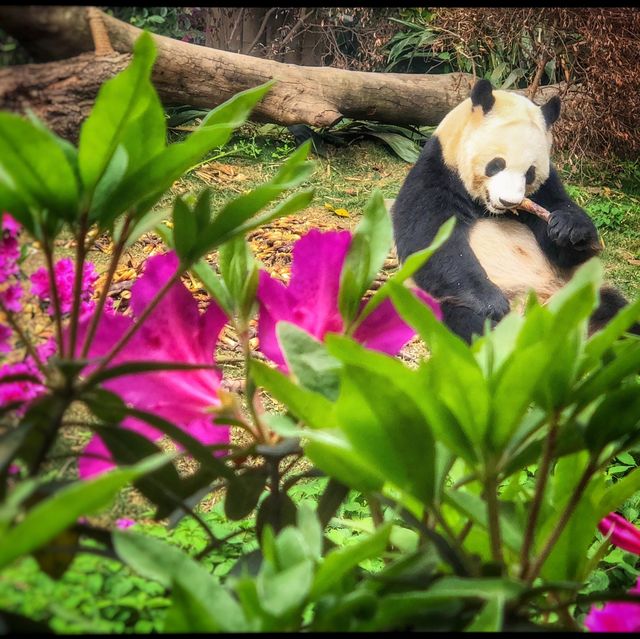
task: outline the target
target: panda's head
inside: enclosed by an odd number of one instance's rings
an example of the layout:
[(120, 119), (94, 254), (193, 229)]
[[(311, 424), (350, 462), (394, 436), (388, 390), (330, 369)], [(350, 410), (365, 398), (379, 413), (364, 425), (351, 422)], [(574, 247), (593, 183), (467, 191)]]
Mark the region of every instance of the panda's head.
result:
[(493, 90), (489, 81), (480, 79), (473, 88), (470, 98), (464, 101), (449, 113), (434, 132), (441, 144), (445, 163), (459, 175), (466, 189), (473, 199), (485, 205), (491, 213), (500, 214), (518, 205), (523, 198), (536, 191), (548, 177), (550, 169), (550, 153), (552, 140), (550, 129), (560, 114), (560, 102), (556, 95), (540, 108), (524, 96), (507, 91)]

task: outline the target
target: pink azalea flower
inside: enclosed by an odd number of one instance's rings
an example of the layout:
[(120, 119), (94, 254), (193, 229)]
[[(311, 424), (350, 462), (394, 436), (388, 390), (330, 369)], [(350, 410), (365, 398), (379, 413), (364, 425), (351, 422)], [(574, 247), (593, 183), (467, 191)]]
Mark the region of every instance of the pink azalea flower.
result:
[(5, 308), (10, 311), (16, 313), (20, 312), (22, 309), (21, 299), (23, 294), (22, 286), (18, 283), (9, 286), (0, 293), (0, 298)]
[(12, 237), (16, 237), (20, 233), (21, 229), (21, 225), (7, 212), (3, 212), (2, 217), (2, 230)]
[[(56, 263), (54, 267), (55, 277), (62, 313), (68, 313), (72, 310), (75, 272), (75, 266), (72, 258), (63, 258)], [(96, 303), (91, 299), (95, 283), (98, 277), (95, 267), (92, 262), (85, 262), (83, 266), (83, 275), (81, 291), (81, 309), (82, 315), (94, 309)], [(31, 275), (31, 292), (49, 305), (47, 311), (51, 316), (55, 313), (51, 298), (49, 276), (46, 268), (42, 267)]]
[(28, 380), (12, 381), (4, 382), (3, 378), (16, 375), (28, 375), (36, 378), (42, 380), (42, 376), (31, 359), (27, 358), (24, 362), (20, 362), (11, 364), (5, 364), (0, 367), (0, 407), (20, 401), (23, 405), (18, 412), (23, 414), (26, 409), (28, 403), (40, 395), (45, 391), (45, 387), (41, 384)]
[(116, 520), (116, 527), (120, 529), (126, 529), (134, 525), (137, 523), (133, 520), (125, 518), (121, 518)]
[[(593, 632), (640, 632), (640, 603), (626, 602), (611, 602), (606, 604), (601, 608), (592, 606), (584, 622), (587, 629)], [(640, 594), (640, 577), (634, 588), (628, 592), (632, 593)]]
[(11, 351), (11, 345), (12, 331), (10, 327), (4, 323), (0, 323), (0, 353), (7, 353)]
[(620, 515), (613, 511), (599, 522), (598, 528), (602, 534), (606, 536), (611, 532), (609, 540), (612, 544), (622, 549), (632, 553), (640, 555), (640, 529)]
[[(339, 311), (338, 300), (341, 273), (352, 238), (348, 231), (321, 232), (314, 228), (294, 244), (290, 284), (287, 286), (261, 271), (257, 296), (260, 306), (258, 333), (261, 351), (284, 371), (288, 370), (276, 333), (277, 323), (281, 321), (291, 322), (321, 341), (328, 332), (343, 333), (344, 323)], [(415, 335), (415, 331), (401, 319), (388, 297), (358, 327), (352, 336), (368, 348), (394, 355)], [(415, 289), (414, 293), (430, 307), (438, 319), (443, 319), (438, 302), (422, 291)]]
[(18, 261), (20, 254), (20, 250), (17, 238), (20, 231), (20, 226), (8, 213), (3, 213), (1, 226), (2, 230), (0, 234), (0, 283), (3, 283), (18, 272)]
[[(196, 370), (162, 371), (121, 376), (104, 383), (104, 387), (119, 395), (126, 403), (138, 409), (153, 413), (174, 423), (206, 445), (229, 443), (229, 427), (213, 424), (212, 415), (207, 413), (207, 408), (219, 405), (218, 391), (222, 375), (215, 369), (205, 368)], [(212, 301), (204, 314), (199, 314), (197, 301), (179, 281), (169, 291), (147, 318), (125, 347), (111, 362), (112, 366), (134, 361), (146, 361), (181, 362), (193, 364), (214, 364), (214, 351), (217, 338), (227, 319), (220, 308)], [(178, 257), (173, 252), (149, 258), (144, 274), (132, 287), (131, 306), (134, 317), (139, 317), (157, 292), (178, 269)], [(90, 359), (106, 355), (133, 323), (134, 319), (116, 314), (103, 314), (89, 353)], [(79, 461), (80, 477), (88, 477), (104, 471), (114, 466), (108, 450), (97, 434), (91, 439)], [(159, 440), (164, 434), (138, 419), (126, 418), (121, 425), (153, 440)], [(80, 322), (79, 339), (83, 339), (91, 319), (87, 316)]]

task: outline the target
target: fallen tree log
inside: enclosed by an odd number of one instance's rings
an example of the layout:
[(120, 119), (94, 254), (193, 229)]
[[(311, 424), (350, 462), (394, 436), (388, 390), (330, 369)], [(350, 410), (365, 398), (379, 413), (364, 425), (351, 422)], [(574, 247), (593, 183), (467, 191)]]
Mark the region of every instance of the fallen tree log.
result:
[(132, 56), (128, 54), (115, 54), (98, 58), (92, 53), (84, 53), (79, 56), (58, 62), (43, 64), (30, 64), (0, 69), (0, 109), (23, 113), (29, 108), (54, 131), (59, 135), (75, 143), (78, 138), (80, 126), (89, 114), (101, 85), (126, 67)]
[[(239, 92), (275, 78), (277, 83), (254, 111), (253, 119), (287, 125), (302, 123), (318, 127), (330, 126), (344, 117), (399, 124), (436, 125), (451, 109), (468, 96), (474, 80), (473, 75), (461, 73), (433, 75), (358, 72), (326, 67), (306, 67), (286, 64), (187, 43), (163, 36), (153, 35), (159, 51), (152, 79), (165, 106), (187, 104), (197, 107), (212, 108)], [(0, 26), (15, 37), (39, 60), (61, 60), (94, 50), (86, 7), (70, 6), (0, 6)], [(6, 69), (0, 89), (0, 109), (16, 103), (12, 96), (19, 92), (28, 96), (30, 74), (41, 75), (32, 64), (26, 71), (16, 67)], [(129, 54), (140, 29), (100, 12), (113, 49), (120, 54)], [(85, 96), (85, 88), (73, 89), (73, 78), (82, 83), (86, 80), (62, 65), (60, 74), (67, 79), (67, 86), (73, 98), (74, 90)], [(562, 89), (558, 85), (540, 89), (534, 98), (540, 103)], [(54, 66), (40, 72), (45, 78), (56, 72)], [(37, 87), (40, 80), (36, 80), (35, 94), (47, 100)], [(7, 78), (15, 74), (13, 85)], [(95, 85), (91, 78), (86, 87)], [(51, 79), (51, 86), (61, 88)], [(85, 66), (85, 73), (94, 72)], [(40, 106), (32, 104), (37, 113)], [(75, 62), (61, 63), (75, 66)]]

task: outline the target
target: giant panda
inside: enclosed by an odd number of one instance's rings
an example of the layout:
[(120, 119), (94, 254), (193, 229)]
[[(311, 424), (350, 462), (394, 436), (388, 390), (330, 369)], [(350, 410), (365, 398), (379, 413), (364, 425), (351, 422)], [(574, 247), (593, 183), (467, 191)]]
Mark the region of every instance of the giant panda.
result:
[[(480, 79), (474, 86), (469, 97), (447, 114), (424, 147), (418, 160), (408, 174), (391, 209), (396, 247), (400, 261), (431, 243), (439, 227), (453, 215), (457, 221), (451, 237), (414, 276), (415, 283), (440, 301), (445, 324), (469, 343), (474, 334), (482, 334), (487, 318), (493, 326), (532, 288), (543, 302), (568, 281), (578, 266), (599, 252), (600, 244), (595, 225), (586, 212), (568, 196), (550, 159), (552, 139), (551, 127), (560, 115), (560, 99), (556, 96), (540, 107), (524, 96), (515, 93), (493, 89), (489, 81)], [(591, 332), (603, 326), (627, 301), (613, 287), (600, 290), (600, 305), (589, 321)], [(513, 211), (525, 196), (551, 212), (548, 222), (530, 213)]]

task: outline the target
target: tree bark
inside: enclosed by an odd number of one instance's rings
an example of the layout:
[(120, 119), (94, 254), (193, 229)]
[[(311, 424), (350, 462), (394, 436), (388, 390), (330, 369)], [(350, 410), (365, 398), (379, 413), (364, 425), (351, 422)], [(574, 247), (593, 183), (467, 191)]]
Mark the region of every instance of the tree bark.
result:
[[(318, 127), (330, 126), (342, 118), (365, 119), (397, 124), (436, 125), (451, 109), (468, 96), (474, 80), (471, 75), (463, 73), (432, 75), (357, 72), (333, 68), (296, 66), (191, 44), (158, 35), (152, 35), (159, 51), (151, 79), (165, 105), (189, 104), (196, 107), (213, 108), (240, 91), (273, 79), (278, 81), (252, 114), (255, 120), (274, 122), (285, 126), (302, 123)], [(0, 6), (0, 26), (19, 40), (37, 60), (60, 60), (94, 50), (85, 7), (67, 6)], [(102, 13), (104, 23), (114, 49), (121, 54), (129, 54), (141, 30), (135, 27)], [(63, 89), (65, 80), (73, 97), (73, 77), (90, 87), (95, 85), (94, 78), (81, 77), (83, 71), (72, 62), (69, 71), (62, 67), (62, 86), (53, 77), (43, 86)], [(546, 87), (536, 94), (536, 102), (542, 93), (550, 95), (560, 92), (558, 87)], [(7, 108), (8, 98), (0, 85), (0, 108)], [(6, 70), (8, 77), (26, 73), (14, 67)], [(95, 72), (85, 67), (86, 75)], [(40, 96), (46, 101), (50, 96)]]
[(80, 126), (89, 114), (101, 85), (126, 67), (132, 56), (128, 54), (115, 54), (103, 57), (97, 57), (91, 52), (62, 61), (44, 64), (30, 64), (0, 69), (0, 109), (23, 113), (29, 108), (60, 136), (77, 143)]

